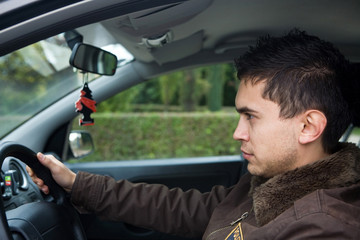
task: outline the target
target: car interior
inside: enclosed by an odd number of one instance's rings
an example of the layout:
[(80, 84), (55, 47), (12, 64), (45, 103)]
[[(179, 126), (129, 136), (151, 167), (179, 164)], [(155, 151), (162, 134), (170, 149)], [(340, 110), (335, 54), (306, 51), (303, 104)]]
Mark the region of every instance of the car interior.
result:
[[(240, 154), (228, 156), (211, 156), (165, 159), (118, 160), (101, 162), (71, 162), (67, 161), (91, 153), (95, 147), (89, 133), (72, 130), (73, 120), (78, 117), (74, 104), (89, 72), (97, 75), (87, 82), (98, 104), (121, 92), (165, 74), (189, 68), (220, 63), (231, 63), (255, 43), (258, 37), (266, 34), (281, 35), (296, 27), (332, 42), (358, 69), (360, 65), (360, 4), (359, 0), (339, 1), (293, 1), (277, 0), (273, 1), (217, 0), (171, 0), (43, 1), (0, 1), (0, 67), (7, 62), (14, 53), (29, 57), (37, 69), (46, 69), (41, 63), (44, 56), (38, 57), (32, 52), (23, 49), (34, 44), (48, 46), (54, 59), (62, 66), (60, 71), (55, 67), (51, 70), (57, 73), (56, 80), (46, 96), (36, 95), (17, 105), (9, 105), (9, 110), (1, 110), (0, 149), (2, 197), (0, 201), (0, 239), (8, 240), (37, 239), (105, 239), (186, 239), (130, 225), (126, 223), (103, 220), (90, 213), (80, 213), (71, 205), (68, 195), (54, 182), (49, 171), (37, 161), (36, 155), (38, 151), (54, 155), (74, 171), (84, 171), (132, 181), (164, 184), (170, 188), (179, 187), (185, 190), (196, 188), (203, 192), (209, 191), (215, 185), (232, 186), (247, 171), (246, 162)], [(52, 193), (49, 197), (41, 193), (26, 172), (25, 165), (30, 166), (49, 186)], [(15, 98), (8, 100), (15, 102), (17, 94), (25, 94), (28, 90), (9, 83), (6, 70), (1, 72), (0, 88), (12, 91)], [(359, 146), (360, 138), (352, 133), (358, 129), (350, 126), (340, 141), (353, 141)], [(86, 146), (72, 139), (88, 141)]]

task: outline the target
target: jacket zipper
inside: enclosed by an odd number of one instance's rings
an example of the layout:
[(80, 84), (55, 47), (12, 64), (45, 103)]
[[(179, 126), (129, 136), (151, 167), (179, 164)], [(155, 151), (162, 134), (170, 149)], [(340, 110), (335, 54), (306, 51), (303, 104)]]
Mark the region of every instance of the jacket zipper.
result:
[(230, 226), (232, 226), (239, 222), (240, 222), (248, 217), (249, 213), (248, 212), (244, 212), (241, 216), (241, 217), (234, 221), (230, 223)]
[(230, 223), (230, 225), (224, 227), (216, 230), (212, 232), (207, 236), (206, 240), (208, 240), (210, 237), (211, 236), (216, 233), (220, 231), (224, 230), (231, 227), (237, 223), (241, 222), (242, 221), (247, 218), (249, 214), (248, 212), (244, 212), (241, 216), (241, 217), (234, 221)]

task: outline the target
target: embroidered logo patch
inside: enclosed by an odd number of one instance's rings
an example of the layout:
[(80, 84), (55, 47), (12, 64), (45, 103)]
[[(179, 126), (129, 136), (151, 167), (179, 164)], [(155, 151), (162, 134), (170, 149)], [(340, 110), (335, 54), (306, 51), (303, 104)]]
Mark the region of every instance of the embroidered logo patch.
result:
[(237, 223), (239, 224), (237, 225), (236, 226), (232, 231), (225, 239), (226, 240), (244, 240), (243, 237), (241, 226), (241, 223)]

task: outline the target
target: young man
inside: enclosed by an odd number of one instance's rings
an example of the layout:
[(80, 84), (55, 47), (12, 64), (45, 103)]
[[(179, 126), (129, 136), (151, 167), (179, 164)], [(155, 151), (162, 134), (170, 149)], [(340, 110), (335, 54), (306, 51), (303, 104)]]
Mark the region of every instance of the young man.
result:
[[(50, 169), (56, 182), (71, 194), (71, 200), (74, 205), (95, 213), (104, 218), (120, 221), (169, 233), (206, 239), (360, 239), (360, 151), (354, 144), (337, 142), (350, 123), (358, 124), (356, 107), (350, 99), (356, 98), (356, 91), (352, 91), (351, 87), (355, 86), (350, 74), (352, 68), (346, 59), (329, 43), (295, 29), (284, 37), (266, 37), (259, 39), (257, 46), (252, 48), (236, 61), (238, 77), (241, 81), (235, 102), (240, 119), (233, 138), (241, 142), (241, 150), (245, 159), (249, 162), (248, 167), (249, 173), (242, 177), (236, 185), (230, 188), (215, 186), (210, 193), (201, 193), (195, 190), (184, 192), (179, 189), (169, 189), (163, 185), (133, 184), (125, 180), (116, 181), (108, 177), (81, 172), (76, 175), (53, 157), (38, 153), (39, 161)], [(28, 169), (33, 179), (45, 193), (49, 192), (47, 186)]]

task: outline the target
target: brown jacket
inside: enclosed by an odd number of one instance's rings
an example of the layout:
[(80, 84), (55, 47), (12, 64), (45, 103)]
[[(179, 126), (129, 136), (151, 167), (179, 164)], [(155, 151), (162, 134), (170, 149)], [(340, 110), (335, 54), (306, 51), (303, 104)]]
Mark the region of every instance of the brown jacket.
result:
[(195, 189), (184, 192), (179, 189), (169, 189), (162, 185), (151, 185), (143, 183), (133, 184), (125, 180), (116, 181), (111, 178), (82, 172), (78, 173), (73, 189), (72, 198), (73, 203), (106, 219), (117, 220), (163, 232), (193, 237), (203, 236), (203, 239), (316, 239), (360, 239), (360, 150), (352, 144), (342, 144), (340, 150), (327, 158), (306, 166), (276, 176), (270, 179), (265, 179), (247, 174), (234, 186), (230, 188), (219, 186), (214, 187), (210, 193), (201, 193)]

